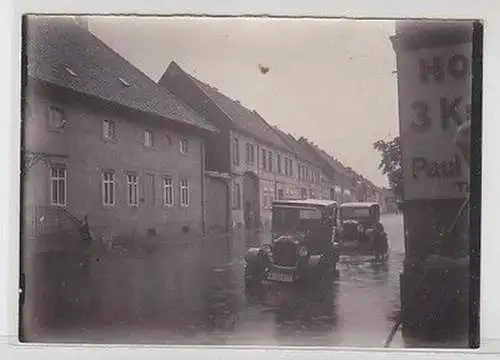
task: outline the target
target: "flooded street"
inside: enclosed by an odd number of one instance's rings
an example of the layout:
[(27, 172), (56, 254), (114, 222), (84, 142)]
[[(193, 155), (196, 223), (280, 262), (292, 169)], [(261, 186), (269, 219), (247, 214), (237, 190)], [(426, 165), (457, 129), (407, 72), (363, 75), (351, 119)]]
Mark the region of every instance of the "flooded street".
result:
[[(228, 342), (234, 344), (297, 345), (382, 347), (385, 340), (393, 324), (393, 318), (399, 307), (399, 278), (404, 257), (404, 246), (402, 217), (398, 215), (386, 215), (381, 218), (390, 239), (390, 256), (386, 263), (376, 263), (371, 256), (342, 256), (339, 263), (340, 276), (330, 289), (320, 289), (301, 293), (273, 288), (269, 290), (271, 300), (267, 299), (260, 301), (254, 299), (246, 301), (246, 305), (239, 315), (240, 325), (236, 331), (228, 335)], [(391, 345), (399, 348), (404, 345), (399, 332)]]
[[(399, 309), (399, 280), (404, 254), (402, 217), (398, 215), (383, 215), (382, 221), (389, 235), (390, 255), (386, 262), (376, 263), (368, 256), (341, 256), (339, 266), (340, 276), (329, 286), (301, 291), (289, 289), (283, 286), (268, 288), (258, 296), (245, 295), (243, 278), (245, 250), (257, 240), (234, 239), (233, 245), (226, 241), (204, 246), (200, 249), (179, 250), (171, 252), (171, 258), (161, 262), (167, 264), (160, 278), (133, 282), (124, 275), (124, 283), (106, 291), (116, 295), (113, 307), (127, 309), (128, 319), (131, 312), (141, 319), (148, 311), (151, 316), (141, 323), (131, 323), (121, 319), (119, 315), (108, 325), (84, 323), (82, 327), (40, 333), (39, 340), (61, 342), (188, 344), (234, 345), (345, 346), (382, 347), (392, 325), (395, 312)], [(393, 342), (392, 347), (404, 347), (399, 331)], [(142, 306), (145, 298), (156, 305)], [(126, 280), (135, 284), (133, 288), (126, 289)]]

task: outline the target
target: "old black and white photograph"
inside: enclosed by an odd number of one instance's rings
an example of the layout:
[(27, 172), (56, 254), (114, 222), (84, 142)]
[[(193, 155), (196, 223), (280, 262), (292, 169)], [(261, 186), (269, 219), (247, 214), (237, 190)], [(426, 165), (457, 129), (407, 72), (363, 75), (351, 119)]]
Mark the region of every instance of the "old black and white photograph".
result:
[(23, 17), (21, 113), (21, 199), (19, 340), (26, 343), (127, 344), (389, 348), (477, 348), (479, 344), (479, 259), (480, 159), (482, 26), (478, 21), (442, 19), (342, 19), (326, 18), (94, 15), (32, 15)]

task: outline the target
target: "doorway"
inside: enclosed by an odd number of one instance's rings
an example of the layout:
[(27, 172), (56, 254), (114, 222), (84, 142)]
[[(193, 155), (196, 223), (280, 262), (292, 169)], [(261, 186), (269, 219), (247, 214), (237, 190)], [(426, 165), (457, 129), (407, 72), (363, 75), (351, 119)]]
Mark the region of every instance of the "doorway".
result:
[(243, 177), (243, 191), (244, 219), (245, 229), (250, 230), (255, 230), (260, 227), (260, 202), (259, 179), (255, 173), (251, 172), (246, 172)]

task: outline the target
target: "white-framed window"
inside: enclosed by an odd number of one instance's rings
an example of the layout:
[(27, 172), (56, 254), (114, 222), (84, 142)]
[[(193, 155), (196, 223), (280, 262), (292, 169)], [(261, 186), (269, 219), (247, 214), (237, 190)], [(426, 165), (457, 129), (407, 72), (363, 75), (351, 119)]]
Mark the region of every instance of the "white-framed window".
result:
[(65, 114), (63, 110), (54, 106), (50, 106), (48, 110), (49, 124), (49, 126), (53, 129), (62, 129), (65, 127), (66, 123)]
[(234, 183), (233, 186), (233, 209), (240, 209), (241, 207), (241, 189), (240, 184), (236, 183)]
[(269, 172), (273, 172), (273, 153), (270, 151), (268, 151), (268, 170)]
[(266, 170), (267, 166), (267, 153), (266, 149), (262, 149), (262, 169), (265, 170)]
[(50, 167), (50, 184), (51, 204), (58, 206), (65, 206), (67, 202), (66, 195), (67, 191), (66, 187), (67, 179), (66, 167), (62, 165), (54, 165)]
[(247, 143), (246, 146), (246, 162), (249, 164), (254, 164), (255, 158), (255, 151), (254, 144), (250, 143)]
[(115, 173), (112, 171), (106, 171), (102, 173), (102, 200), (104, 206), (114, 206), (115, 202), (116, 194)]
[(281, 155), (279, 154), (277, 154), (277, 173), (281, 175), (282, 173), (282, 168)]
[(147, 147), (152, 147), (153, 145), (153, 135), (152, 131), (148, 130), (145, 130), (144, 133), (144, 146)]
[(186, 137), (182, 137), (179, 139), (180, 147), (180, 151), (181, 153), (186, 154), (188, 153), (188, 139)]
[(103, 120), (103, 139), (106, 140), (116, 140), (116, 122), (112, 120)]
[(163, 179), (163, 204), (166, 206), (173, 206), (174, 202), (174, 197), (173, 178), (170, 176), (165, 176)]
[(181, 179), (180, 184), (180, 188), (181, 206), (185, 207), (189, 206), (189, 200), (190, 202), (189, 195), (189, 180), (187, 179)]
[(289, 176), (289, 160), (286, 156), (284, 159), (284, 170), (285, 176)]
[(168, 146), (171, 146), (172, 144), (172, 136), (170, 134), (166, 134), (165, 137), (166, 141)]
[(131, 174), (127, 174), (127, 194), (128, 202), (129, 206), (138, 206), (138, 178), (137, 174), (135, 174), (129, 173)]

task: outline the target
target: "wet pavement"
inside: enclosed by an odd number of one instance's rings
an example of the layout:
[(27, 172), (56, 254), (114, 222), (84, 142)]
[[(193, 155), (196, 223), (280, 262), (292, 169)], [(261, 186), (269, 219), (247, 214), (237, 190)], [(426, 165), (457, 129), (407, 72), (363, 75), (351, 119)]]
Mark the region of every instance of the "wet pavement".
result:
[[(247, 248), (262, 240), (252, 236), (241, 236), (229, 241), (223, 241), (218, 246), (204, 247), (197, 252), (192, 249), (181, 254), (172, 252), (172, 259), (163, 261), (168, 269), (162, 273), (168, 286), (163, 289), (157, 285), (150, 285), (151, 289), (145, 289), (147, 282), (139, 281), (141, 287), (122, 295), (123, 300), (138, 298), (147, 292), (149, 297), (166, 296), (160, 302), (167, 307), (157, 306), (157, 318), (169, 313), (164, 322), (135, 325), (114, 322), (110, 325), (84, 326), (87, 330), (66, 328), (63, 332), (47, 332), (33, 340), (65, 342), (132, 343), (239, 345), (333, 346), (382, 347), (392, 326), (395, 314), (399, 309), (399, 276), (402, 270), (404, 247), (402, 217), (398, 215), (383, 215), (381, 220), (388, 234), (390, 247), (390, 254), (388, 260), (376, 263), (370, 256), (341, 256), (339, 265), (340, 277), (320, 289), (299, 291), (282, 287), (272, 288), (258, 296), (245, 295), (243, 281), (244, 255)], [(392, 347), (404, 347), (405, 344), (399, 331), (393, 340)]]

